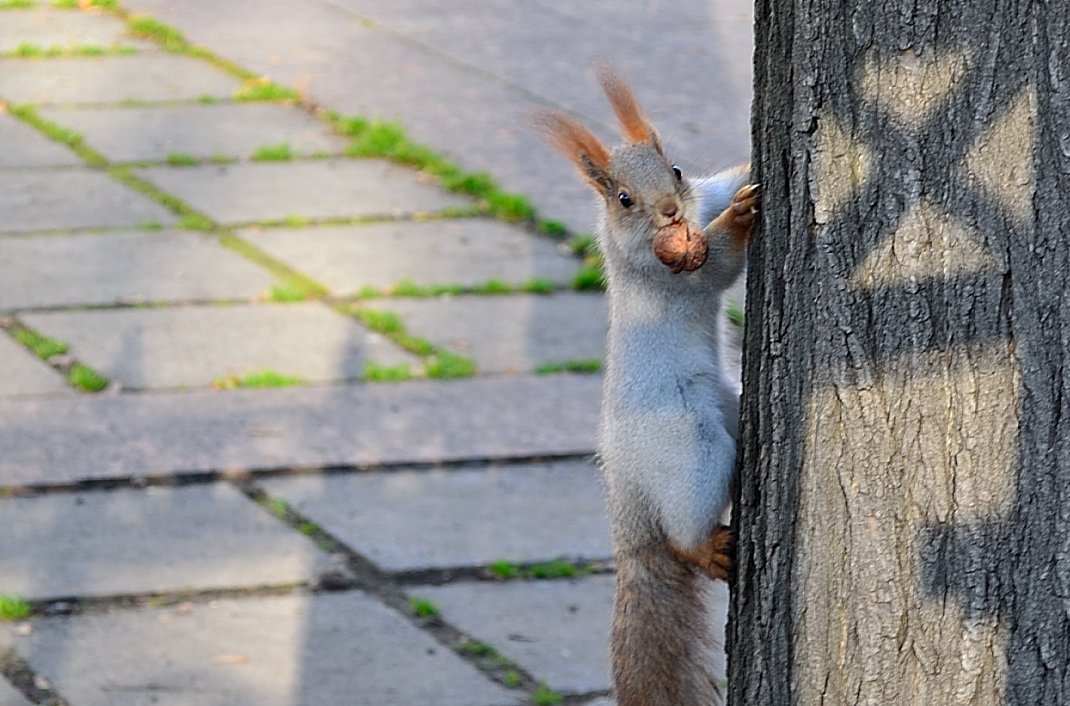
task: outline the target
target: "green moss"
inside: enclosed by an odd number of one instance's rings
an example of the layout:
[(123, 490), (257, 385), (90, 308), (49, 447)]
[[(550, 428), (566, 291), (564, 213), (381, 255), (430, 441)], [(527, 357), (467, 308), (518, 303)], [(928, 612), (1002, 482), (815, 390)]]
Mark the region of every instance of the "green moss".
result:
[(229, 376), (213, 381), (212, 386), (218, 389), (251, 388), (257, 389), (290, 387), (304, 384), (305, 380), (297, 376), (289, 375), (268, 369), (241, 376)]
[(88, 9), (95, 8), (113, 10), (118, 9), (119, 5), (119, 0), (53, 0), (52, 6), (61, 9)]
[(523, 291), (536, 294), (548, 294), (552, 293), (556, 290), (557, 286), (552, 280), (545, 278), (533, 278), (522, 285)]
[(42, 335), (30, 329), (19, 327), (11, 331), (14, 338), (21, 344), (43, 360), (47, 360), (54, 356), (67, 353), (69, 349), (68, 343)]
[(597, 247), (597, 242), (594, 235), (587, 234), (580, 235), (570, 239), (567, 244), (572, 253), (578, 256), (584, 257), (598, 254)]
[(219, 103), (219, 99), (215, 96), (208, 94), (202, 94), (196, 98), (196, 102), (200, 104), (207, 105), (214, 105)]
[(507, 580), (520, 577), (521, 571), (519, 567), (515, 564), (503, 559), (493, 562), (488, 568), (494, 576), (500, 579)]
[(601, 371), (602, 367), (602, 362), (598, 359), (567, 359), (567, 360), (544, 363), (538, 366), (535, 371), (538, 374), (551, 374), (563, 372), (584, 373), (597, 373)]
[(281, 498), (274, 498), (265, 501), (265, 505), (273, 515), (280, 519), (286, 519), (290, 513), (290, 509), (286, 500)]
[(476, 372), (475, 362), (471, 359), (445, 350), (437, 350), (429, 359), (425, 369), (428, 377), (441, 379), (448, 378), (460, 378), (473, 376)]
[(503, 674), (501, 680), (503, 685), (509, 688), (518, 688), (522, 683), (522, 679), (519, 673), (514, 669), (510, 669)]
[(389, 336), (400, 334), (405, 332), (405, 328), (399, 317), (392, 312), (366, 308), (361, 308), (353, 311), (357, 318), (361, 321), (369, 328), (379, 333)]
[(253, 153), (251, 158), (255, 161), (287, 161), (292, 159), (294, 155), (292, 149), (288, 143), (280, 143), (276, 144), (259, 146)]
[(401, 363), (393, 366), (380, 364), (373, 361), (369, 361), (365, 363), (363, 374), (363, 379), (369, 382), (400, 382), (409, 380), (413, 378), (413, 374), (408, 363)]
[(466, 654), (477, 657), (488, 656), (495, 653), (495, 649), (488, 644), (474, 640), (466, 640), (461, 646), (461, 650)]
[(179, 222), (179, 227), (185, 230), (204, 231), (210, 231), (215, 228), (215, 224), (209, 217), (196, 213), (189, 213), (181, 216)]
[(183, 52), (189, 48), (189, 44), (180, 30), (147, 15), (134, 15), (127, 21), (127, 30), (130, 35), (141, 38), (150, 39), (160, 44), (165, 50), (175, 52)]
[(270, 291), (269, 296), (270, 300), (276, 302), (298, 302), (307, 300), (311, 294), (305, 289), (292, 283), (285, 283), (273, 285)]
[(325, 297), (330, 293), (323, 285), (295, 270), (283, 262), (273, 257), (254, 245), (228, 231), (223, 231), (219, 236), (219, 242), (229, 249), (239, 254), (246, 259), (259, 265), (270, 271), (283, 281), (306, 292), (308, 297)]
[(567, 226), (562, 222), (554, 220), (540, 220), (537, 225), (537, 229), (544, 234), (555, 237), (565, 237), (568, 233)]
[(513, 221), (529, 220), (535, 218), (535, 210), (526, 197), (520, 194), (496, 191), (485, 196), (492, 215), (504, 220)]
[(94, 166), (103, 166), (107, 164), (106, 160), (101, 154), (90, 148), (85, 144), (84, 137), (79, 133), (50, 121), (40, 116), (34, 107), (26, 104), (9, 106), (8, 111), (11, 115), (24, 122), (54, 141), (64, 144), (73, 150), (84, 160)]
[(345, 153), (349, 157), (373, 157), (386, 158), (427, 172), (439, 178), (443, 186), (448, 190), (469, 195), (483, 202), (487, 211), (496, 217), (512, 221), (534, 219), (535, 211), (525, 196), (501, 191), (492, 176), (483, 172), (467, 172), (453, 163), (440, 153), (411, 141), (400, 123), (389, 121), (369, 121), (358, 118), (337, 119), (332, 123), (340, 134), (353, 137)]
[(417, 617), (425, 619), (437, 619), (440, 615), (440, 610), (433, 602), (425, 598), (417, 597), (410, 597), (409, 601), (411, 610)]
[(498, 279), (492, 279), (476, 285), (471, 288), (472, 293), (482, 295), (496, 295), (512, 293), (514, 288), (508, 284)]
[(77, 56), (92, 57), (112, 55), (121, 55), (136, 53), (136, 48), (127, 46), (107, 47), (97, 45), (55, 46), (44, 47), (30, 43), (18, 44), (15, 49), (4, 54), (15, 58), (36, 59), (52, 58), (66, 56)]
[(5, 621), (15, 621), (22, 620), (29, 617), (33, 612), (31, 605), (20, 597), (13, 595), (8, 595), (0, 594), (0, 620)]
[(562, 559), (556, 559), (554, 560), (534, 565), (530, 568), (528, 573), (533, 578), (540, 579), (573, 578), (583, 571), (580, 568), (573, 564)]
[(558, 693), (552, 690), (544, 683), (540, 683), (532, 696), (532, 703), (536, 706), (555, 706), (562, 703), (563, 697)]
[(198, 164), (199, 160), (192, 155), (174, 152), (169, 152), (167, 155), (166, 160), (169, 165), (176, 166), (193, 166)]
[(85, 392), (98, 392), (106, 388), (110, 382), (107, 378), (91, 368), (81, 363), (75, 363), (68, 372), (68, 379), (73, 386)]
[(295, 90), (275, 83), (263, 76), (245, 81), (241, 87), (234, 92), (234, 99), (240, 101), (297, 101), (301, 97)]
[(583, 291), (587, 291), (604, 290), (605, 286), (604, 275), (601, 266), (585, 265), (575, 275), (573, 281), (573, 286), (576, 290)]

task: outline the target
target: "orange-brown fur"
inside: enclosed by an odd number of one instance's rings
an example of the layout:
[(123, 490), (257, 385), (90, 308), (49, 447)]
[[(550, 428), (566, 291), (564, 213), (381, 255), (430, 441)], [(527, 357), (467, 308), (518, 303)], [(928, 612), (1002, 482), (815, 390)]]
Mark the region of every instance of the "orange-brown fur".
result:
[(662, 545), (650, 545), (638, 551), (619, 553), (617, 559), (618, 582), (611, 641), (616, 703), (620, 706), (685, 706), (714, 704), (718, 693), (710, 675), (709, 661), (712, 649), (706, 594), (709, 579), (690, 565), (680, 561)]
[[(706, 592), (711, 578), (725, 579), (732, 570), (732, 534), (716, 524), (727, 504), (734, 467), (737, 392), (723, 374), (717, 320), (721, 292), (739, 276), (758, 196), (756, 187), (745, 186), (746, 166), (691, 182), (671, 165), (629, 86), (613, 71), (604, 68), (599, 75), (627, 143), (608, 151), (593, 134), (569, 116), (548, 111), (537, 115), (536, 123), (552, 146), (570, 159), (604, 202), (598, 241), (604, 255), (609, 285), (610, 325), (598, 456), (605, 473), (617, 568), (617, 585), (611, 641), (614, 694), (618, 706), (712, 706), (717, 700)], [(711, 223), (702, 231), (710, 250), (709, 258), (692, 272), (668, 267), (655, 253), (656, 233), (700, 214)]]
[(656, 132), (645, 117), (632, 89), (621, 76), (607, 66), (602, 66), (599, 71), (599, 78), (608, 99), (620, 123), (625, 139), (633, 143), (657, 142)]

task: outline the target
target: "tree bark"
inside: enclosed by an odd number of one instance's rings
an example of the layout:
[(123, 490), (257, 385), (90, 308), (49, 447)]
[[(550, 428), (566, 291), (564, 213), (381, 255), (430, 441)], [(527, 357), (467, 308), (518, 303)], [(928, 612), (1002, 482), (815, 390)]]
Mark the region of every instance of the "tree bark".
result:
[(1070, 2), (989, 0), (838, 1), (834, 0), (756, 0), (754, 170), (764, 189), (761, 225), (749, 254), (740, 452), (741, 476), (735, 514), (739, 558), (728, 631), (730, 704), (1022, 704), (1070, 704), (1070, 83)]

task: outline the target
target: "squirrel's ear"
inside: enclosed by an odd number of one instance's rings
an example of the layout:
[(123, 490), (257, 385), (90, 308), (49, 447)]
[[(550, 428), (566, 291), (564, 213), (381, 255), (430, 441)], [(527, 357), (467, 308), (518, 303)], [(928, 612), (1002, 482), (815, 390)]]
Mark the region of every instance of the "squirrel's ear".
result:
[(594, 134), (576, 120), (560, 112), (551, 110), (540, 110), (533, 114), (532, 121), (536, 129), (544, 139), (554, 148), (575, 164), (586, 181), (597, 191), (605, 196), (611, 194), (614, 188), (609, 172), (610, 155), (608, 151)]
[(603, 64), (598, 69), (598, 78), (621, 125), (624, 138), (633, 143), (650, 143), (661, 152), (661, 146), (657, 133), (645, 116), (631, 88), (621, 75), (608, 65)]

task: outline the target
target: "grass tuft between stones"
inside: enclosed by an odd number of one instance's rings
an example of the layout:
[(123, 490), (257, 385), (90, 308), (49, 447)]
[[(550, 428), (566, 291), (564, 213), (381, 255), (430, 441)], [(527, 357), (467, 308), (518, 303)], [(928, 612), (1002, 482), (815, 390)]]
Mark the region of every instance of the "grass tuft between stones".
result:
[(51, 338), (24, 327), (12, 329), (12, 334), (15, 340), (31, 351), (41, 359), (46, 361), (54, 356), (67, 353), (69, 349), (69, 344), (63, 341)]
[(552, 690), (544, 683), (540, 683), (532, 696), (532, 703), (536, 706), (555, 706), (562, 703), (563, 699), (562, 695)]
[(381, 364), (373, 361), (369, 361), (365, 363), (363, 371), (363, 380), (370, 382), (401, 382), (409, 380), (413, 378), (413, 373), (408, 363), (401, 363), (393, 366)]
[(490, 214), (508, 221), (534, 220), (535, 210), (525, 196), (501, 190), (492, 176), (483, 172), (469, 172), (462, 169), (439, 152), (410, 140), (401, 124), (394, 121), (369, 121), (362, 118), (342, 118), (332, 114), (325, 114), (339, 134), (350, 137), (351, 141), (345, 152), (347, 156), (364, 158), (373, 157), (384, 158), (419, 169), (436, 177), (447, 190), (468, 195), (480, 200)]
[(119, 0), (52, 0), (52, 6), (59, 9), (81, 10), (92, 9), (103, 9), (114, 10), (119, 8)]
[(417, 617), (424, 619), (436, 619), (440, 617), (441, 612), (437, 605), (428, 599), (414, 596), (409, 599), (410, 608)]
[(19, 596), (3, 594), (0, 594), (0, 620), (5, 621), (15, 621), (22, 620), (32, 615), (33, 610), (30, 604)]
[(535, 372), (541, 375), (565, 372), (591, 374), (600, 372), (602, 368), (602, 364), (601, 360), (592, 358), (593, 359), (568, 359), (561, 361), (543, 363), (536, 367)]
[(175, 52), (183, 52), (189, 49), (189, 44), (181, 31), (148, 15), (134, 15), (128, 19), (127, 30), (130, 35), (141, 38), (150, 39), (160, 44), (165, 50)]
[(70, 368), (68, 372), (68, 380), (75, 387), (84, 392), (92, 393), (104, 390), (109, 384), (109, 379), (83, 363), (74, 363)]
[(289, 303), (305, 301), (309, 298), (309, 292), (303, 288), (291, 283), (274, 284), (269, 293), (268, 297), (271, 301), (281, 303)]
[(258, 147), (253, 153), (251, 157), (252, 161), (288, 161), (293, 159), (294, 153), (289, 144), (284, 142), (284, 143), (265, 145)]
[(246, 80), (240, 88), (236, 90), (233, 96), (235, 100), (246, 102), (257, 101), (298, 101), (301, 97), (294, 89), (275, 83), (265, 77), (259, 77)]
[(251, 388), (258, 389), (291, 387), (305, 384), (305, 380), (298, 376), (285, 374), (274, 370), (266, 369), (247, 374), (243, 376), (232, 375), (218, 378), (212, 382), (212, 388), (219, 389)]

